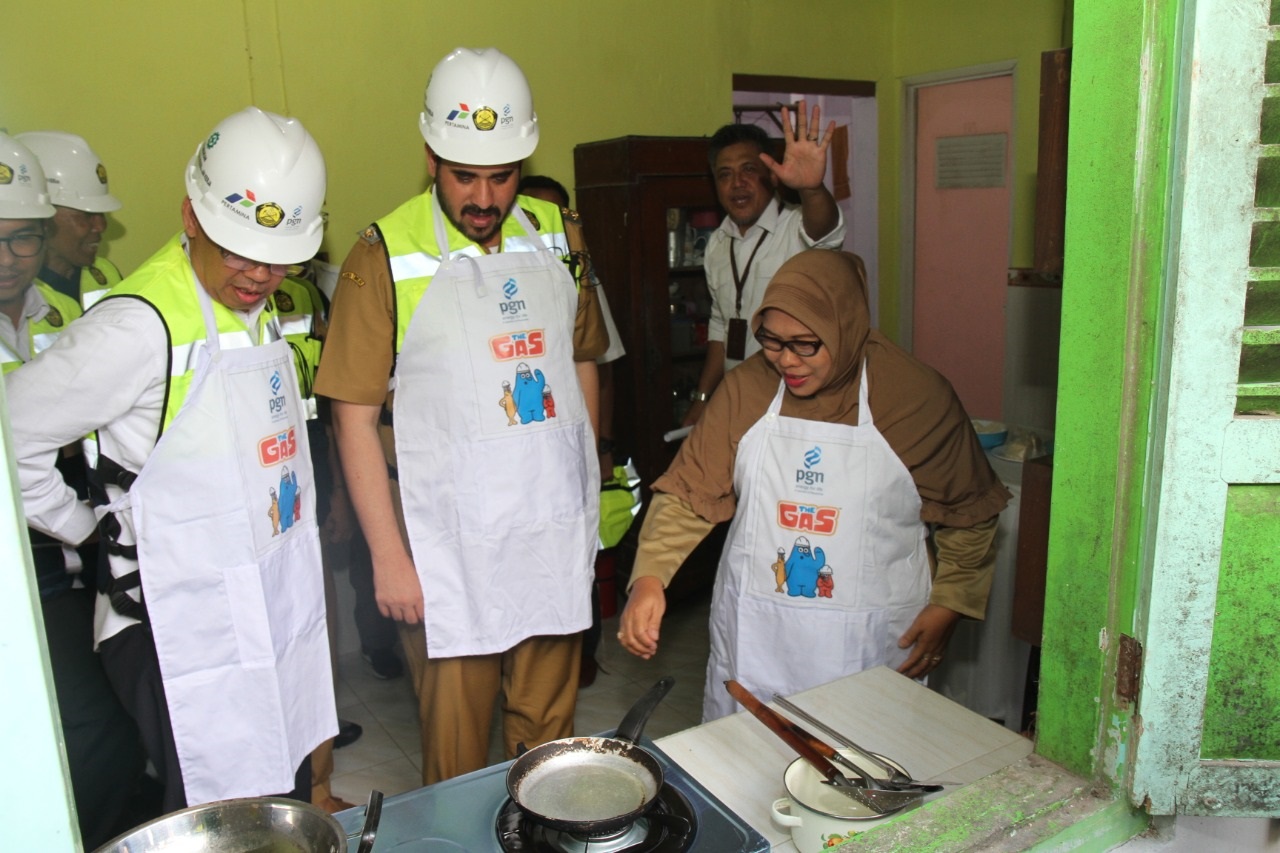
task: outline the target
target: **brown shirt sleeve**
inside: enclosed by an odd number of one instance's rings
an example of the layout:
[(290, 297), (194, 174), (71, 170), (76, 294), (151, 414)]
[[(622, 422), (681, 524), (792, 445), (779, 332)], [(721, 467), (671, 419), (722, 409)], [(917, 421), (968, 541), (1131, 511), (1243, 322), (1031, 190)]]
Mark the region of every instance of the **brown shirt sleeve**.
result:
[(995, 541), (998, 524), (998, 516), (966, 528), (938, 527), (934, 534), (936, 564), (930, 603), (942, 606), (977, 620), (984, 619), (989, 592), (993, 581), (996, 555)]
[(609, 339), (594, 281), (590, 275), (590, 258), (579, 221), (566, 217), (564, 221), (570, 252), (570, 269), (576, 276), (578, 288), (578, 307), (575, 321), (574, 344), (574, 360), (578, 362), (594, 361), (609, 348)]
[(317, 394), (341, 401), (367, 405), (382, 405), (386, 399), (394, 362), (395, 330), (395, 312), (388, 260), (383, 242), (363, 238), (358, 240), (344, 262), (334, 294), (329, 325), (315, 388)]
[(636, 556), (628, 588), (640, 577), (657, 577), (666, 588), (684, 561), (711, 531), (715, 525), (698, 516), (687, 502), (670, 494), (654, 493), (640, 533)]

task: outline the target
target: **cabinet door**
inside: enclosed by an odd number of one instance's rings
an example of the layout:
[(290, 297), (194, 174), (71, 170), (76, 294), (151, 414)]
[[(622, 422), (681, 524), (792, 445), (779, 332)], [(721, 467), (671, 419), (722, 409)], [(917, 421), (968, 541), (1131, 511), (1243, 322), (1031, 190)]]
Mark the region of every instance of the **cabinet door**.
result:
[(711, 309), (694, 235), (688, 235), (698, 212), (715, 214), (714, 197), (709, 178), (700, 176), (641, 179), (640, 231), (644, 245), (640, 279), (631, 284), (642, 292), (643, 320), (640, 329), (642, 337), (631, 375), (636, 417), (636, 453), (641, 475), (648, 483), (666, 470), (679, 444), (665, 441), (663, 435), (679, 427), (703, 364), (706, 345), (706, 323)]

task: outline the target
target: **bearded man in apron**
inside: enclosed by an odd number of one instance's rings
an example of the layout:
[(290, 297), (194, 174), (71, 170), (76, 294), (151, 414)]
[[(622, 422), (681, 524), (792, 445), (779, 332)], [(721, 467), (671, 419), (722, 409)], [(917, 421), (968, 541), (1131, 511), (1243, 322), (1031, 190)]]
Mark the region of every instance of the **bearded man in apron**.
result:
[(644, 523), (619, 639), (627, 650), (647, 659), (657, 651), (667, 585), (684, 560), (717, 522), (733, 519), (717, 573), (711, 611), (711, 651), (704, 697), (704, 721), (736, 711), (722, 683), (735, 678), (757, 695), (792, 694), (880, 664), (914, 678), (924, 677), (941, 661), (955, 624), (962, 617), (982, 619), (992, 578), (997, 517), (1011, 496), (993, 473), (961, 404), (947, 380), (870, 328), (863, 262), (852, 254), (814, 249), (799, 254), (779, 267), (751, 324), (762, 350), (727, 375), (667, 472), (654, 483), (654, 498)]
[[(531, 746), (572, 734), (582, 634), (591, 623), (590, 592), (598, 533), (599, 479), (595, 437), (597, 379), (594, 360), (608, 345), (592, 289), (579, 290), (565, 265), (570, 253), (557, 205), (516, 195), (521, 163), (537, 147), (538, 127), (528, 83), (516, 63), (495, 49), (457, 49), (436, 66), (427, 85), (420, 122), (434, 186), (368, 227), (342, 266), (316, 390), (332, 400), (335, 432), (351, 499), (372, 555), (376, 596), (381, 612), (397, 621), (419, 701), (425, 785), (485, 766), (494, 701), (502, 693), (504, 751), (511, 759), (519, 742)], [(553, 410), (543, 400), (543, 387), (555, 388)], [(514, 408), (496, 404), (512, 390)]]
[[(9, 383), (16, 454), (29, 524), (65, 542), (77, 544), (97, 528), (109, 559), (99, 572), (96, 640), (111, 684), (136, 723), (164, 787), (164, 811), (226, 798), (280, 794), (309, 799), (309, 752), (337, 732), (309, 445), (292, 355), (268, 298), (294, 266), (312, 257), (322, 241), (325, 168), (318, 146), (300, 122), (250, 107), (225, 119), (198, 143), (187, 168), (182, 230)], [(96, 512), (79, 502), (52, 466), (57, 447), (93, 433), (85, 445)], [(285, 469), (293, 500), (288, 525), (270, 515)]]

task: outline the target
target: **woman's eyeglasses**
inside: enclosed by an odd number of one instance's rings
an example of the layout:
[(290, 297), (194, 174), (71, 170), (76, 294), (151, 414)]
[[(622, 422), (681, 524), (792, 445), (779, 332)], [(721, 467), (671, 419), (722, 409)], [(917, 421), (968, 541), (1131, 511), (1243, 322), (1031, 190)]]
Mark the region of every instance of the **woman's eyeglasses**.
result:
[(823, 345), (822, 340), (783, 340), (768, 334), (761, 328), (755, 332), (755, 338), (762, 348), (771, 352), (779, 352), (786, 348), (799, 357), (810, 357), (815, 356)]
[(267, 267), (273, 276), (299, 276), (305, 268), (300, 265), (269, 264), (252, 260), (231, 252), (222, 247), (218, 246), (225, 265), (231, 269), (244, 272), (250, 271), (260, 267)]
[(45, 238), (42, 234), (27, 233), (0, 239), (0, 244), (6, 244), (11, 254), (19, 258), (28, 258), (36, 256), (41, 250)]

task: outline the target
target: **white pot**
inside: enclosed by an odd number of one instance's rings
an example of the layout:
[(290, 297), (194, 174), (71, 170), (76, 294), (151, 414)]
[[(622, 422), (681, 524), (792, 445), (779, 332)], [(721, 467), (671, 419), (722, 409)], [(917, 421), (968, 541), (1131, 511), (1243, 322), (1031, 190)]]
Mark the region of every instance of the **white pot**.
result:
[[(894, 819), (917, 804), (919, 800), (901, 810), (882, 815), (826, 784), (822, 776), (803, 759), (795, 759), (784, 772), (784, 786), (789, 795), (774, 801), (771, 809), (774, 821), (781, 827), (789, 828), (797, 853), (819, 853), (826, 848), (849, 840), (859, 833)], [(870, 772), (880, 773), (878, 769), (869, 767), (850, 750), (840, 749), (841, 754)]]

